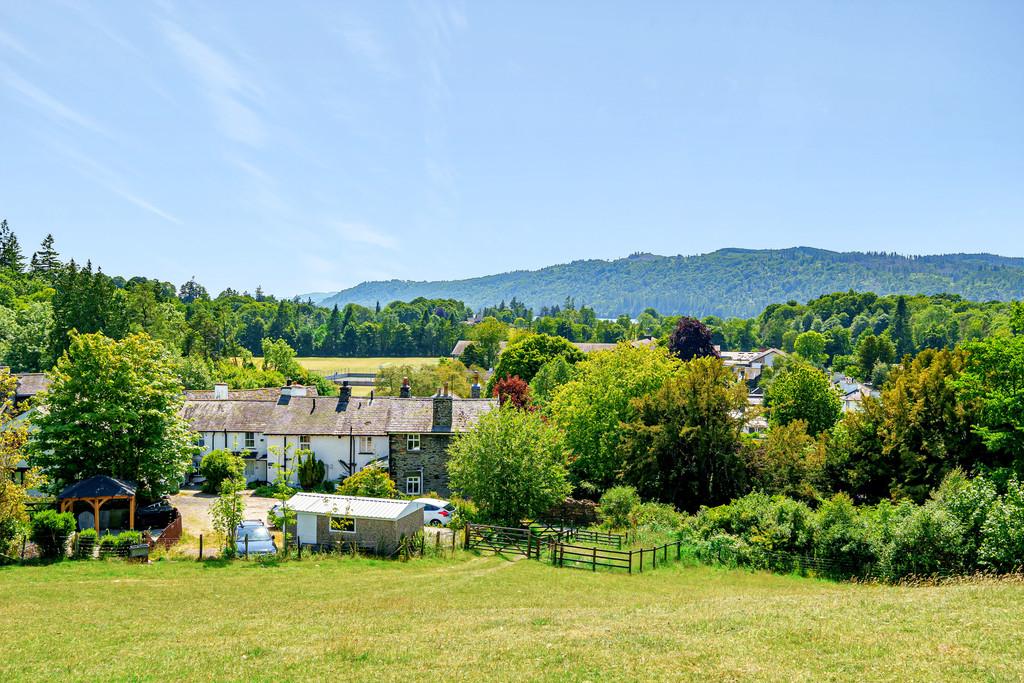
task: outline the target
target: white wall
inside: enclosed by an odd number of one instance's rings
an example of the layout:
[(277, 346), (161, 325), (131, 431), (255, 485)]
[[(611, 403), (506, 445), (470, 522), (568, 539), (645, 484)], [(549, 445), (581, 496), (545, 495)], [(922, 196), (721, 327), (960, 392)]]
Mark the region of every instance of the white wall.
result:
[[(348, 468), (341, 463), (348, 463), (350, 456), (350, 443), (349, 436), (314, 436), (310, 440), (310, 449), (316, 458), (325, 464), (327, 470), (326, 480), (337, 481), (349, 475)], [(274, 482), (283, 459), (281, 454), (285, 453), (285, 444), (287, 444), (287, 467), (293, 471), (292, 480), (296, 478), (294, 470), (296, 452), (299, 450), (299, 435), (267, 435), (268, 461), (268, 480)], [(358, 436), (352, 437), (353, 444), (351, 453), (355, 463), (355, 472), (363, 469), (367, 464), (389, 455), (388, 435), (373, 435), (372, 453), (360, 453), (360, 440)]]
[(296, 516), (297, 523), (296, 534), (301, 544), (315, 544), (317, 541), (317, 515), (313, 513), (303, 512), (298, 512)]

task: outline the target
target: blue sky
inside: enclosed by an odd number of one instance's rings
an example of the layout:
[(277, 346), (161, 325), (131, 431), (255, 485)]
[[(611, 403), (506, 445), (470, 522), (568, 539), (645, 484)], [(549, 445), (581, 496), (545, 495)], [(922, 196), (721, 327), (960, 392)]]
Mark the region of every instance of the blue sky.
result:
[(978, 251), (1024, 256), (1024, 2), (603, 3), (599, 2), (113, 3), (4, 3), (0, 8), (0, 208), (29, 251), (50, 231), (63, 255), (100, 264), (108, 274), (156, 276), (179, 283), (194, 275), (215, 293), (225, 286), (283, 294), (340, 289), (367, 279), (451, 279), (588, 258), (616, 258), (635, 251), (688, 255), (733, 246), (757, 248), (805, 245), (834, 249), (928, 253)]

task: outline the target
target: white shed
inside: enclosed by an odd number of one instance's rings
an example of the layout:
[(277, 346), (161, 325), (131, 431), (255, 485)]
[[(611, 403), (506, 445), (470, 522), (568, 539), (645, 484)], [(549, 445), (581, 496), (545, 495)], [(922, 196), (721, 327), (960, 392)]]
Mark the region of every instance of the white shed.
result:
[(352, 545), (390, 555), (397, 549), (403, 538), (410, 537), (421, 531), (424, 523), (422, 504), (404, 500), (372, 498), (311, 493), (297, 493), (287, 502), (287, 506), (296, 511), (297, 523), (296, 535), (298, 543), (305, 546), (332, 547), (343, 545)]

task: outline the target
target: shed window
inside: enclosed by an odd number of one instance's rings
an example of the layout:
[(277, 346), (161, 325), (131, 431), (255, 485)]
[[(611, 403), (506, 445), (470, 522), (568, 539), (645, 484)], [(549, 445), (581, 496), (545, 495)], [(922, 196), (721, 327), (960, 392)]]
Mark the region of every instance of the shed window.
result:
[(244, 438), (244, 448), (249, 450), (255, 449), (255, 432), (246, 432)]
[(373, 453), (373, 436), (360, 436), (359, 439), (359, 452), (362, 454), (369, 454)]
[(421, 438), (419, 434), (408, 434), (407, 437), (407, 451), (419, 451), (421, 446)]
[(406, 478), (406, 494), (417, 495), (421, 493), (421, 476), (410, 476)]
[(355, 520), (349, 517), (331, 516), (330, 519), (330, 531), (334, 532), (351, 533), (355, 533)]

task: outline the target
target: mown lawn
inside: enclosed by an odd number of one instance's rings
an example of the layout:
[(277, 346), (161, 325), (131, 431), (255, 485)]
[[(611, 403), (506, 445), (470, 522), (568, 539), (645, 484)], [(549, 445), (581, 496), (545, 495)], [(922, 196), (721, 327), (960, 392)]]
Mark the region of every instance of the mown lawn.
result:
[(0, 569), (0, 680), (375, 680), (671, 680), (864, 681), (1021, 680), (1024, 676), (1024, 584), (986, 583), (921, 588), (864, 586), (700, 567), (671, 567), (635, 576), (552, 568), (538, 562), (467, 556), (457, 561), (423, 560), (406, 563), (336, 558), (306, 559), (268, 567), (242, 562), (224, 565), (169, 560), (146, 566), (98, 562)]

